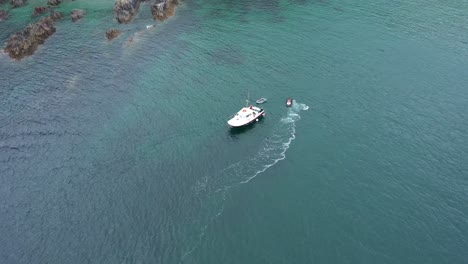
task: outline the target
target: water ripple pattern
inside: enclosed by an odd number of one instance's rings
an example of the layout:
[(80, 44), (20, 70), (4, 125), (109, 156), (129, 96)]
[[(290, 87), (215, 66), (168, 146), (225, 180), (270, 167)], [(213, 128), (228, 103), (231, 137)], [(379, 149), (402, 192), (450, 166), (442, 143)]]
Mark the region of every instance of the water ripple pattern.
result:
[[(468, 1), (407, 0), (403, 1), (373, 0), (344, 1), (328, 0), (183, 0), (175, 16), (165, 21), (154, 21), (150, 9), (153, 1), (141, 1), (139, 13), (130, 24), (118, 24), (112, 10), (115, 0), (64, 1), (53, 9), (63, 12), (66, 18), (56, 22), (57, 30), (31, 57), (16, 62), (0, 51), (0, 264), (33, 263), (87, 263), (226, 264), (253, 263), (466, 264), (468, 257), (468, 33)], [(46, 4), (46, 0), (28, 0), (26, 6), (12, 9), (10, 1), (1, 1), (0, 8), (9, 11), (10, 19), (0, 22), (1, 49), (9, 36), (40, 18), (31, 16), (36, 6)], [(266, 118), (243, 130), (230, 130), (225, 121), (243, 105), (249, 91), (252, 101), (265, 96)], [(69, 15), (74, 8), (86, 9), (86, 17), (73, 24)], [(119, 37), (108, 42), (105, 32), (113, 27), (123, 31)], [(293, 108), (286, 108), (283, 101), (288, 97), (297, 98)]]

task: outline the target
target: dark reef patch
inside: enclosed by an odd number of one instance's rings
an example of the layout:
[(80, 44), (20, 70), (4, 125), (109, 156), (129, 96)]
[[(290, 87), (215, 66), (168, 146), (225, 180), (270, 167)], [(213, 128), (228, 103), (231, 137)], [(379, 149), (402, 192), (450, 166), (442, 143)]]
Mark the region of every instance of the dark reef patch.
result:
[(240, 64), (244, 64), (246, 60), (245, 56), (239, 48), (229, 45), (217, 48), (209, 52), (212, 61), (217, 64), (242, 65)]

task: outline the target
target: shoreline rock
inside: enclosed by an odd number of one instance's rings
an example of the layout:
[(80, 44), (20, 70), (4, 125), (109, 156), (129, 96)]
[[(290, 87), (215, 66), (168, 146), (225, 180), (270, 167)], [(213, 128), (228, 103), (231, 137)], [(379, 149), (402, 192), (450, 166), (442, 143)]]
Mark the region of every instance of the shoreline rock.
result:
[[(64, 18), (63, 14), (52, 9), (52, 6), (60, 5), (63, 1), (61, 0), (47, 0), (48, 6), (39, 6), (34, 8), (34, 16), (43, 14), (49, 11), (49, 16), (43, 18), (35, 23), (28, 25), (25, 29), (10, 36), (7, 41), (7, 45), (2, 51), (13, 59), (20, 60), (27, 56), (32, 55), (37, 50), (38, 46), (44, 43), (46, 39), (56, 32), (55, 21)], [(141, 2), (145, 2), (147, 0), (116, 0), (113, 8), (115, 13), (116, 19), (119, 23), (129, 23), (137, 15), (139, 8)], [(151, 5), (151, 10), (154, 20), (162, 21), (175, 14), (176, 8), (180, 0), (155, 0), (155, 3)], [(84, 9), (74, 9), (70, 14), (72, 21), (75, 22), (81, 19), (86, 15)], [(121, 30), (113, 28), (106, 31), (106, 36), (108, 40), (115, 39), (121, 35)], [(28, 0), (3, 0), (4, 3), (10, 1), (11, 5), (15, 8), (25, 5)], [(4, 10), (0, 10), (0, 22), (4, 20), (8, 19), (9, 15), (8, 11)], [(134, 38), (132, 36), (128, 41), (129, 43), (133, 42)]]
[(49, 17), (45, 17), (35, 23), (30, 25), (24, 30), (9, 37), (7, 44), (4, 50), (10, 57), (14, 59), (19, 60), (29, 55), (32, 55), (37, 49), (39, 45), (44, 43), (47, 38), (54, 34), (56, 30), (53, 19)]
[(26, 5), (27, 0), (11, 0), (11, 4), (13, 8), (16, 8)]
[(140, 0), (116, 0), (115, 4), (114, 5), (114, 12), (116, 16), (116, 20), (120, 23), (129, 23), (138, 12), (138, 11), (140, 4)]
[(154, 20), (157, 20), (162, 21), (175, 14), (175, 10), (178, 4), (179, 4), (179, 0), (156, 0), (154, 4), (152, 5), (151, 10)]
[(121, 33), (121, 31), (117, 29), (111, 29), (106, 32), (106, 36), (108, 40), (111, 40), (118, 37)]
[(0, 22), (7, 20), (9, 18), (9, 14), (8, 11), (4, 10), (0, 10)]
[(74, 9), (71, 13), (72, 22), (75, 22), (83, 18), (85, 14), (85, 11), (82, 9)]

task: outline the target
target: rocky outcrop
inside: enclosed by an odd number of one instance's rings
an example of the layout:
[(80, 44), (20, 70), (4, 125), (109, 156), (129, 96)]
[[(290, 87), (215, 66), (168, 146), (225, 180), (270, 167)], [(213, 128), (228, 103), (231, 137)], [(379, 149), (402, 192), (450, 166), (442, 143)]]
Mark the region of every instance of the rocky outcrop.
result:
[(63, 1), (59, 0), (48, 0), (47, 4), (51, 6), (57, 6)]
[(8, 19), (9, 18), (9, 14), (8, 11), (2, 10), (0, 10), (0, 22), (1, 22)]
[(38, 6), (40, 7), (35, 7), (34, 10), (33, 16), (35, 16), (43, 14), (48, 11), (48, 7), (44, 6)]
[(117, 37), (121, 34), (121, 31), (117, 29), (111, 29), (106, 32), (106, 36), (108, 40), (111, 40)]
[(16, 8), (26, 5), (26, 0), (11, 0), (11, 5), (12, 3), (13, 8)]
[(50, 11), (50, 15), (49, 16), (52, 20), (56, 21), (64, 18), (64, 16), (61, 12), (55, 11), (51, 9)]
[(82, 9), (74, 9), (71, 13), (71, 17), (73, 22), (75, 22), (79, 20), (84, 17), (85, 13), (86, 12)]
[(4, 50), (11, 58), (19, 60), (25, 57), (25, 56), (32, 55), (40, 44), (43, 44), (48, 37), (55, 33), (56, 29), (54, 25), (54, 20), (49, 17), (45, 17), (38, 21), (37, 23), (29, 25), (23, 32), (17, 33), (13, 35), (8, 39), (6, 48)]
[(162, 21), (173, 15), (174, 15), (176, 7), (179, 3), (179, 1), (177, 0), (156, 0), (154, 4), (152, 5), (151, 9), (153, 17), (156, 20)]
[(114, 12), (116, 16), (117, 21), (120, 23), (129, 23), (137, 13), (139, 8), (140, 2), (140, 0), (116, 0), (115, 4), (114, 5)]

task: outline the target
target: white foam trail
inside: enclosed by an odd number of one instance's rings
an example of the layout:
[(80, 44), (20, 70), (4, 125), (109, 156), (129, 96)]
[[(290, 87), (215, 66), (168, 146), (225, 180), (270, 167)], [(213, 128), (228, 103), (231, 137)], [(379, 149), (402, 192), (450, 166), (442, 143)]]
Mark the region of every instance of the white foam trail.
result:
[(242, 160), (232, 164), (225, 168), (215, 177), (210, 181), (206, 176), (196, 185), (195, 190), (200, 194), (205, 193), (207, 216), (205, 215), (206, 224), (201, 227), (197, 243), (182, 255), (180, 263), (182, 263), (185, 257), (193, 252), (201, 242), (209, 225), (218, 217), (223, 213), (227, 191), (232, 188), (247, 183), (280, 161), (286, 159), (286, 153), (296, 136), (295, 123), (301, 119), (300, 112), (310, 109), (307, 105), (294, 101), (292, 106), (284, 117), (282, 117), (270, 136), (264, 140), (257, 153)]
[(301, 119), (299, 112), (310, 109), (307, 105), (295, 102), (294, 100), (293, 107), (289, 108), (287, 115), (280, 119), (280, 125), (273, 131), (272, 136), (264, 140), (262, 146), (256, 155), (240, 162), (231, 165), (223, 172), (228, 174), (230, 179), (232, 175), (236, 175), (238, 182), (231, 185), (226, 185), (224, 189), (228, 189), (238, 185), (247, 183), (260, 174), (264, 172), (269, 168), (273, 166), (280, 161), (286, 159), (286, 151), (289, 149), (290, 145), (295, 138), (296, 129), (295, 128), (295, 123)]
[(68, 90), (71, 90), (76, 88), (78, 86), (76, 85), (79, 78), (79, 76), (78, 75), (74, 75), (72, 76), (66, 80), (66, 86)]

